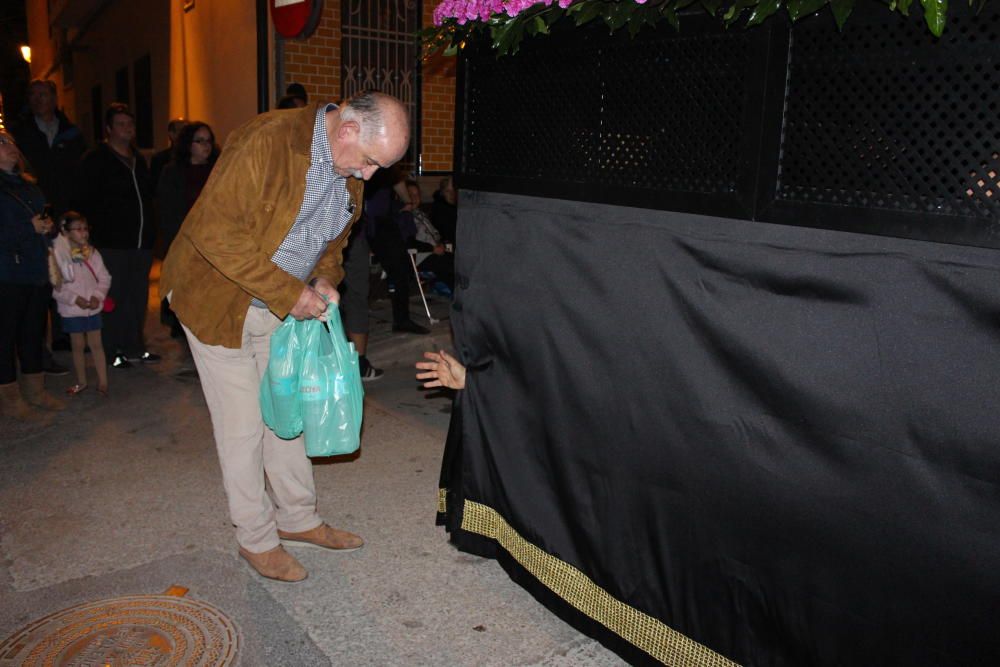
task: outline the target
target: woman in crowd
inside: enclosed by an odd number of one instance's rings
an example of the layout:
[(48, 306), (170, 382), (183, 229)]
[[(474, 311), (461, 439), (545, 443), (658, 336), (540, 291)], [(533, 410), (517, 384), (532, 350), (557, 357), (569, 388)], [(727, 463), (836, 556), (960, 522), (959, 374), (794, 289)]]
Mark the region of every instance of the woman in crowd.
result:
[(164, 247), (168, 249), (180, 228), (181, 224), (202, 190), (220, 154), (220, 150), (215, 141), (214, 133), (209, 125), (200, 121), (194, 121), (184, 126), (180, 132), (174, 148), (173, 160), (163, 169), (157, 190), (157, 199), (159, 207), (161, 232), (164, 236)]
[[(53, 222), (45, 212), (45, 199), (33, 179), (24, 172), (24, 159), (10, 134), (0, 129), (0, 307), (4, 315), (0, 318), (0, 415), (24, 421), (39, 418), (32, 406), (53, 410), (62, 409), (65, 405), (44, 391), (43, 350), (48, 304), (50, 296), (47, 234), (52, 230)], [(17, 381), (17, 367), (20, 363), (20, 387)]]
[[(209, 125), (200, 121), (193, 121), (182, 128), (175, 143), (173, 158), (163, 170), (158, 183), (156, 194), (164, 252), (168, 252), (170, 245), (176, 236), (184, 219), (201, 192), (220, 154), (220, 150), (215, 141), (214, 133)], [(172, 338), (180, 338), (184, 334), (177, 319), (169, 309), (165, 298), (161, 304), (162, 319), (170, 322)]]

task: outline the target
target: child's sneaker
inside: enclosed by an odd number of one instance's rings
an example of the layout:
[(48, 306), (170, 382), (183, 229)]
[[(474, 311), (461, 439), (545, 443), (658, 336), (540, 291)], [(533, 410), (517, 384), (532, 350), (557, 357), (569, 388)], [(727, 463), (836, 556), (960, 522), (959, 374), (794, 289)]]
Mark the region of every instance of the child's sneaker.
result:
[(119, 353), (114, 356), (110, 364), (112, 368), (121, 369), (127, 369), (132, 368), (132, 364), (128, 360), (124, 354)]

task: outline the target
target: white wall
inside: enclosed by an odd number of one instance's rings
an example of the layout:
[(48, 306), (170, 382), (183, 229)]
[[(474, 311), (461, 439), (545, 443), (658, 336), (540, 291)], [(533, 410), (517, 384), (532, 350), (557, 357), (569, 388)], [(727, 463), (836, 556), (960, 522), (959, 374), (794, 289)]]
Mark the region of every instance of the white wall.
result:
[(256, 114), (256, 30), (255, 3), (248, 0), (196, 0), (194, 9), (184, 13), (181, 1), (170, 2), (170, 94), (169, 115), (205, 121), (213, 127), (219, 142), (223, 143), (230, 132)]
[(151, 58), (151, 73), (154, 146), (166, 145), (165, 129), (169, 91), (169, 51), (168, 10), (171, 0), (132, 0), (112, 3), (103, 10), (78, 41), (73, 56), (74, 69), (72, 83), (76, 109), (75, 120), (87, 136), (90, 146), (103, 138), (92, 133), (91, 93), (94, 85), (101, 84), (103, 108), (115, 99), (115, 72), (123, 67), (129, 67), (130, 105), (134, 108), (135, 95), (133, 66), (136, 60), (148, 53)]

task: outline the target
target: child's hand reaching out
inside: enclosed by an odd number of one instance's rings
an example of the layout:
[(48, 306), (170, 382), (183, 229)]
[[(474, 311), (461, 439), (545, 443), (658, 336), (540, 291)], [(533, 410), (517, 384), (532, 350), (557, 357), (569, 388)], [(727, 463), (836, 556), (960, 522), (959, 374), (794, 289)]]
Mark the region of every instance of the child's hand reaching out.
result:
[(466, 369), (459, 361), (443, 350), (439, 352), (425, 352), (423, 356), (427, 361), (415, 363), (416, 368), (427, 371), (416, 375), (416, 379), (425, 381), (422, 387), (427, 388), (445, 387), (453, 389), (463, 389), (465, 384)]

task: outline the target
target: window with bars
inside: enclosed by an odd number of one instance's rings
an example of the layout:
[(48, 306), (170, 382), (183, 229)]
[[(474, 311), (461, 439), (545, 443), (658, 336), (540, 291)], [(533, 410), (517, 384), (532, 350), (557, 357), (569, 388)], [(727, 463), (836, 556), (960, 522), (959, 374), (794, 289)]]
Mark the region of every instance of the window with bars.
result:
[(419, 54), (414, 36), (420, 27), (422, 6), (420, 0), (343, 0), (342, 7), (341, 74), (342, 96), (347, 98), (366, 90), (375, 90), (392, 95), (402, 101), (409, 109), (411, 125), (411, 146), (403, 161), (405, 166), (412, 167), (419, 162), (420, 82)]

